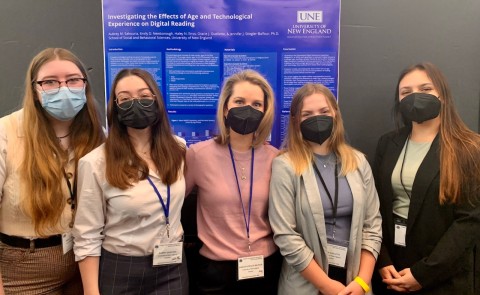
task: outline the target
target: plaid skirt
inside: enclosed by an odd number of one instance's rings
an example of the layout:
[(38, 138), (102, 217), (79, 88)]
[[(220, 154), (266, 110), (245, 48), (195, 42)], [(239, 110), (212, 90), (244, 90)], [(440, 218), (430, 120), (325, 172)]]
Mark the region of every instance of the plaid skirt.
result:
[(101, 295), (106, 295), (123, 294), (128, 295), (132, 294), (145, 295), (168, 295), (188, 295), (189, 285), (185, 254), (183, 254), (182, 264), (178, 264), (161, 266), (153, 266), (153, 255), (139, 257), (118, 255), (102, 249), (102, 253), (100, 259), (100, 275), (99, 282)]
[(0, 242), (0, 270), (2, 277), (5, 294), (40, 295), (38, 294), (59, 295), (63, 294), (70, 295), (79, 295), (83, 294), (83, 290), (78, 266), (74, 259), (73, 250), (63, 256), (62, 245), (44, 248), (37, 248), (32, 253), (29, 249), (13, 247)]

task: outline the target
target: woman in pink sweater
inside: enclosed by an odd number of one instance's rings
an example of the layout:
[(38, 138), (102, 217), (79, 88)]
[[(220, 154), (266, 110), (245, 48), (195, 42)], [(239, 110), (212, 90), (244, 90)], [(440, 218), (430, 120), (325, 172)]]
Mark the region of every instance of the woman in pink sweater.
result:
[(258, 294), (276, 294), (278, 278), (281, 264), (281, 257), (273, 241), (271, 228), (267, 216), (268, 206), (269, 184), (271, 173), (271, 164), (279, 150), (265, 142), (272, 129), (274, 108), (274, 97), (272, 89), (264, 77), (251, 69), (233, 75), (226, 80), (220, 95), (217, 113), (219, 135), (213, 139), (191, 145), (187, 151), (186, 188), (187, 194), (196, 186), (198, 190), (197, 221), (198, 235), (203, 244), (200, 253), (197, 288), (200, 294), (246, 294), (254, 291)]

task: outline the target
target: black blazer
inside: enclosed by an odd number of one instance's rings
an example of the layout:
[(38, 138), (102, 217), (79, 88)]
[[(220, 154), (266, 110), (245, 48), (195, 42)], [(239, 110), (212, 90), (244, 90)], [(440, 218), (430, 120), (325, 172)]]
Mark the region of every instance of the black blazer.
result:
[[(413, 184), (407, 224), (406, 247), (394, 246), (393, 199), (394, 195), (391, 183), (391, 175), (410, 132), (408, 128), (386, 134), (381, 137), (378, 143), (373, 171), (380, 200), (380, 206), (383, 222), (383, 239), (381, 252), (377, 261), (377, 269), (393, 264), (398, 271), (410, 267), (413, 275), (423, 288), (418, 294), (474, 294), (480, 292), (480, 286), (475, 286), (475, 244), (478, 240), (480, 235), (480, 206), (474, 207), (468, 204), (458, 205), (439, 205), (440, 162), (439, 135), (435, 138), (428, 152), (418, 170)], [(380, 290), (382, 284), (374, 281), (377, 294), (387, 294), (387, 290)]]

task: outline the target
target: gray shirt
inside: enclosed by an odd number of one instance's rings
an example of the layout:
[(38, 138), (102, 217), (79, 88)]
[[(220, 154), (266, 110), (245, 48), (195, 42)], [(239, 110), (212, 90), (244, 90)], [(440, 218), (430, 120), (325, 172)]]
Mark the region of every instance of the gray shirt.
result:
[[(331, 201), (318, 175), (316, 173), (316, 178), (319, 190), (325, 217), (325, 223), (328, 239), (341, 242), (349, 241), (353, 207), (353, 198), (351, 190), (346, 177), (341, 175), (338, 176), (338, 203), (335, 221), (334, 219), (333, 206), (335, 199), (335, 170), (336, 158), (334, 152), (327, 155), (321, 155), (315, 154), (314, 161), (322, 177), (329, 192), (331, 199)], [(341, 163), (338, 163), (337, 174), (341, 168)]]

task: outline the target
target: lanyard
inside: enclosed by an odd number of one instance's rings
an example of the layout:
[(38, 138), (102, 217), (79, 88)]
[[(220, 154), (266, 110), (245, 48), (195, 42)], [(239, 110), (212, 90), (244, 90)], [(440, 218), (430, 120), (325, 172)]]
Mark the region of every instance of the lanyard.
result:
[(400, 173), (400, 181), (403, 188), (409, 199), (411, 199), (411, 196), (405, 186), (403, 180), (403, 174), (404, 166), (406, 159), (407, 151), (408, 149), (409, 137), (408, 137), (406, 142), (404, 154), (401, 166)]
[(73, 226), (74, 216), (75, 212), (76, 200), (76, 181), (74, 181), (73, 188), (71, 183), (69, 180), (66, 172), (64, 168), (63, 171), (64, 179), (66, 180), (67, 186), (69, 190), (70, 197), (69, 202), (71, 208), (72, 214), (72, 219), (69, 225), (71, 229)]
[(250, 222), (251, 212), (252, 198), (253, 182), (254, 154), (254, 150), (252, 147), (251, 152), (251, 163), (250, 184), (249, 199), (248, 220), (247, 218), (244, 206), (243, 205), (242, 197), (239, 183), (236, 168), (232, 149), (230, 144), (228, 144), (230, 154), (233, 168), (238, 189), (240, 202), (242, 209), (244, 219), (245, 223), (248, 242), (248, 246), (249, 252), (251, 251), (250, 234)]
[(333, 200), (324, 180), (314, 161), (312, 163), (315, 171), (317, 175), (318, 175), (325, 190), (332, 206), (333, 220), (333, 228), (334, 226), (333, 235), (333, 239), (334, 237), (335, 229), (337, 212), (338, 206), (338, 177), (337, 172), (338, 174), (338, 167), (336, 163), (335, 166), (335, 186), (334, 197), (335, 199)]
[(160, 193), (157, 188), (152, 181), (148, 175), (147, 178), (147, 179), (150, 184), (154, 190), (156, 194), (159, 199), (162, 206), (166, 220), (167, 237), (169, 237), (169, 216), (170, 198), (170, 185), (167, 185), (167, 204), (165, 205)]

